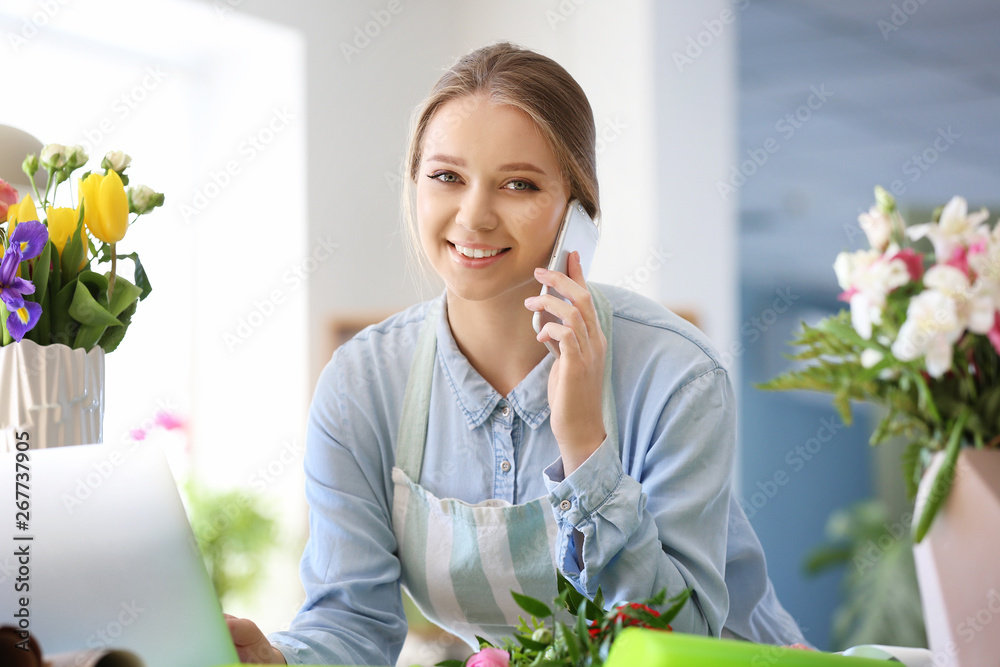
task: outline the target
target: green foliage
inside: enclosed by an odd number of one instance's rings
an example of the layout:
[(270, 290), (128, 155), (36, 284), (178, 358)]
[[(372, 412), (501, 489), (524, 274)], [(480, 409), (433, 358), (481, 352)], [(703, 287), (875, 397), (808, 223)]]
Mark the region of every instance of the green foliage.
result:
[[(636, 626), (666, 631), (671, 631), (670, 624), (691, 596), (691, 588), (667, 601), (665, 589), (642, 603), (620, 604), (605, 611), (603, 593), (598, 589), (593, 601), (587, 598), (559, 573), (558, 577), (558, 594), (553, 603), (553, 608), (538, 600), (512, 591), (515, 602), (529, 615), (526, 621), (522, 616), (513, 639), (505, 639), (500, 647), (509, 653), (511, 667), (600, 667), (607, 658), (611, 644), (624, 628)], [(466, 662), (451, 660), (438, 663), (438, 667), (462, 667)], [(493, 647), (487, 640), (479, 638), (480, 648)], [(540, 617), (551, 618), (552, 629), (548, 628)], [(666, 602), (670, 604), (664, 611), (658, 611)]]
[(901, 646), (923, 647), (927, 645), (909, 529), (910, 517), (906, 515), (893, 520), (880, 502), (868, 501), (834, 513), (829, 519), (826, 528), (827, 542), (813, 550), (806, 559), (805, 568), (808, 573), (816, 574), (835, 567), (846, 566), (841, 586), (843, 601), (834, 614), (832, 639), (834, 651), (862, 644), (879, 644)]
[(276, 522), (261, 511), (260, 501), (243, 490), (216, 491), (190, 479), (183, 487), (189, 518), (200, 550), (216, 591), (225, 606), (235, 596), (248, 596), (254, 591), (262, 571), (263, 559), (276, 544)]
[[(987, 336), (967, 334), (956, 344), (954, 364), (950, 372), (939, 378), (928, 377), (921, 359), (903, 362), (894, 356), (890, 347), (875, 336), (870, 340), (863, 339), (851, 326), (849, 312), (843, 311), (812, 326), (805, 323), (791, 344), (801, 349), (789, 358), (805, 362), (803, 367), (794, 369), (757, 386), (765, 390), (807, 390), (833, 394), (836, 407), (845, 424), (852, 424), (852, 401), (864, 401), (884, 406), (887, 412), (871, 434), (872, 446), (901, 435), (913, 442), (902, 460), (908, 492), (913, 498), (921, 475), (934, 452), (947, 448), (955, 457), (962, 444), (998, 445), (996, 437), (1000, 432), (1000, 361)], [(938, 502), (929, 504), (920, 524), (919, 542), (947, 494), (936, 497)], [(893, 314), (888, 307), (883, 317), (883, 331), (897, 331), (906, 313)], [(861, 363), (861, 354), (870, 349), (881, 355), (881, 360), (868, 369)]]

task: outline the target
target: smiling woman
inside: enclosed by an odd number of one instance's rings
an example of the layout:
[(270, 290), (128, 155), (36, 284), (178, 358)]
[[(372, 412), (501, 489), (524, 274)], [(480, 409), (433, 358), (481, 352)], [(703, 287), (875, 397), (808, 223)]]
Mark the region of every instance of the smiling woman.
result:
[[(555, 598), (558, 572), (592, 600), (600, 587), (607, 601), (647, 599), (666, 587), (672, 596), (690, 587), (693, 596), (671, 623), (679, 631), (773, 643), (802, 642), (800, 630), (774, 597), (757, 539), (731, 493), (735, 404), (727, 372), (702, 334), (668, 310), (623, 289), (587, 284), (575, 252), (565, 273), (544, 269), (569, 200), (578, 199), (593, 217), (599, 213), (593, 117), (585, 93), (561, 66), (540, 55), (502, 42), (467, 54), (443, 76), (417, 114), (408, 163), (419, 247), (445, 285), (444, 294), (366, 329), (338, 349), (319, 381), (310, 414), (305, 461), (311, 530), (301, 569), (307, 599), (288, 630), (266, 637), (248, 620), (229, 620), (242, 659), (302, 663), (394, 664), (406, 631), (399, 588), (405, 587), (426, 616), (476, 648), (478, 636), (496, 643), (513, 632), (521, 612), (509, 591), (541, 599)], [(558, 317), (535, 334), (531, 317), (542, 310)], [(542, 284), (568, 298), (538, 295)], [(548, 354), (545, 341), (558, 346), (558, 357)], [(395, 363), (383, 363), (391, 349)]]

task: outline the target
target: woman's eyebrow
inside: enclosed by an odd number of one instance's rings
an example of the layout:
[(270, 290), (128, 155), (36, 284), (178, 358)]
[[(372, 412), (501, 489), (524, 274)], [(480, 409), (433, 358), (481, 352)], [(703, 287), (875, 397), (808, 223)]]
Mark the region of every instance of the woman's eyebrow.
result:
[[(498, 171), (510, 172), (515, 171), (530, 171), (544, 175), (546, 172), (533, 164), (526, 162), (518, 162), (501, 165), (498, 169)], [(465, 167), (467, 164), (465, 160), (459, 157), (445, 154), (434, 154), (425, 159), (429, 162), (441, 162), (454, 165), (460, 167)]]

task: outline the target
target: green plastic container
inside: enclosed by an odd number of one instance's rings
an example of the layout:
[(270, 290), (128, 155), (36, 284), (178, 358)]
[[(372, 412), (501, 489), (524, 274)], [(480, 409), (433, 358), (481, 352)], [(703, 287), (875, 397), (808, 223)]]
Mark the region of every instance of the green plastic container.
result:
[(628, 628), (613, 643), (605, 667), (886, 667), (889, 661), (848, 657), (833, 654), (745, 642), (636, 628)]

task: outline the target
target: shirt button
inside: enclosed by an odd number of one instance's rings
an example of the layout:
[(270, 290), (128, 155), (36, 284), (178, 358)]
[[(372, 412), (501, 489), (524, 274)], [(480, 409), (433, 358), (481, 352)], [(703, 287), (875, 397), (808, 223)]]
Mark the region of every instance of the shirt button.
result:
[(507, 405), (504, 405), (501, 411), (502, 416), (507, 417), (510, 413), (511, 408)]
[(571, 502), (568, 500), (562, 500), (559, 506), (562, 511), (567, 511), (571, 509)]
[(505, 460), (501, 463), (501, 468), (503, 472), (509, 472), (511, 469), (511, 465), (509, 461)]

